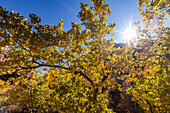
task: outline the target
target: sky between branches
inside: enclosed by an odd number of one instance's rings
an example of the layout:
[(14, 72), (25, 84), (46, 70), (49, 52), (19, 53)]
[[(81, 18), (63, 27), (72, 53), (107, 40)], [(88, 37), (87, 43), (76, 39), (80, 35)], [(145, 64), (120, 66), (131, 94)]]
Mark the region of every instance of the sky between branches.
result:
[[(79, 19), (77, 15), (80, 10), (80, 2), (88, 3), (88, 4), (92, 5), (90, 0), (0, 0), (0, 5), (8, 10), (13, 10), (20, 13), (26, 18), (27, 18), (31, 11), (32, 12), (41, 18), (42, 22), (40, 23), (44, 24), (46, 23), (50, 25), (58, 24), (60, 19), (63, 19), (64, 23), (64, 31), (70, 30), (69, 29), (71, 24), (69, 23), (74, 22), (80, 23)], [(137, 10), (138, 4), (138, 0), (105, 0), (105, 1), (111, 5), (109, 6), (112, 11), (111, 17), (107, 18), (108, 22), (109, 23), (116, 23), (115, 31), (115, 35), (112, 37), (108, 36), (106, 37), (107, 39), (112, 38), (114, 38), (115, 42), (126, 42), (127, 40), (122, 39), (124, 38), (121, 32), (122, 32), (126, 29), (125, 28), (131, 25), (131, 27), (135, 27), (132, 23), (139, 21), (137, 20), (142, 20), (142, 18), (138, 12)], [(170, 23), (169, 19), (166, 24), (170, 24)]]

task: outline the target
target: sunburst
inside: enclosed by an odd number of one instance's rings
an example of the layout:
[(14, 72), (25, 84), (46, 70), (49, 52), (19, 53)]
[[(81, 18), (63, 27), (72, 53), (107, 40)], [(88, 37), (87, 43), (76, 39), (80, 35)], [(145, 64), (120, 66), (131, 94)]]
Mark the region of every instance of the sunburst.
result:
[(128, 42), (137, 36), (137, 34), (136, 29), (132, 27), (131, 23), (129, 23), (129, 26), (125, 26), (125, 28), (122, 33), (123, 37), (123, 39), (127, 40)]

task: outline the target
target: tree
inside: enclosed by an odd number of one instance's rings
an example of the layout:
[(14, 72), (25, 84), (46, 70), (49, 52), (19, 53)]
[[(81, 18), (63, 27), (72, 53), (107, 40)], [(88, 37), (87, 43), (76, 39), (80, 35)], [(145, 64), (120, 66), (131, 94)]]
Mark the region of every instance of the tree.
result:
[[(110, 16), (111, 12), (104, 0), (99, 1), (95, 0), (91, 2), (93, 2), (94, 6), (89, 8), (88, 4), (81, 3), (81, 10), (78, 16), (81, 20), (81, 24), (85, 26), (84, 30), (81, 29), (81, 25), (77, 24), (74, 22), (71, 23), (71, 29), (66, 32), (62, 31), (63, 23), (62, 19), (57, 26), (43, 25), (40, 24), (41, 19), (34, 14), (29, 15), (30, 19), (29, 21), (18, 13), (11, 11), (6, 11), (2, 6), (0, 10), (1, 16), (1, 47), (6, 47), (10, 48), (6, 51), (11, 54), (5, 57), (10, 59), (2, 63), (1, 68), (2, 69), (1, 74), (11, 73), (17, 70), (18, 74), (22, 76), (25, 81), (28, 76), (40, 76), (43, 74), (41, 70), (38, 70), (39, 75), (36, 75), (32, 72), (36, 72), (36, 69), (40, 67), (49, 67), (48, 69), (44, 68), (45, 76), (54, 71), (62, 71), (67, 76), (67, 80), (75, 76), (79, 75), (81, 77), (79, 79), (84, 81), (89, 89), (87, 105), (85, 106), (89, 106), (91, 102), (101, 109), (102, 108), (107, 106), (103, 104), (102, 106), (98, 104), (98, 101), (103, 101), (103, 103), (107, 103), (103, 98), (99, 98), (99, 92), (103, 83), (104, 83), (110, 72), (109, 62), (107, 70), (104, 65), (104, 61), (109, 55), (109, 49), (113, 48), (113, 40), (108, 41), (104, 38), (107, 34), (111, 34), (115, 24), (112, 23), (108, 25), (106, 23), (106, 16)], [(110, 42), (110, 47), (106, 47), (103, 45), (108, 45)], [(84, 60), (82, 67), (80, 67), (80, 63), (81, 65)], [(0, 51), (4, 51), (2, 48)], [(92, 110), (97, 110), (93, 108)], [(86, 81), (83, 80), (86, 79)]]
[[(106, 4), (104, 0), (91, 0), (94, 6), (91, 7), (87, 4), (81, 2), (81, 10), (78, 15), (80, 19), (81, 24), (71, 23), (71, 29), (67, 31), (63, 31), (63, 23), (62, 19), (57, 26), (55, 25), (52, 26), (47, 24), (41, 25), (41, 19), (32, 12), (29, 16), (29, 21), (18, 13), (12, 11), (8, 11), (4, 8), (0, 7), (1, 20), (0, 23), (0, 51), (9, 53), (5, 57), (7, 60), (0, 65), (1, 75), (7, 74), (11, 74), (16, 71), (21, 77), (16, 79), (11, 78), (15, 85), (8, 86), (8, 83), (2, 81), (1, 86), (6, 91), (2, 94), (7, 97), (6, 103), (13, 103), (22, 106), (27, 106), (27, 109), (37, 109), (41, 112), (54, 112), (57, 110), (60, 112), (99, 112), (110, 111), (107, 107), (108, 103), (107, 91), (103, 89), (110, 90), (116, 89), (124, 94), (128, 94), (132, 96), (133, 100), (136, 101), (145, 112), (160, 112), (168, 111), (166, 98), (168, 97), (166, 91), (167, 80), (169, 61), (168, 57), (169, 55), (169, 28), (163, 26), (164, 19), (162, 15), (159, 20), (152, 20), (157, 23), (157, 30), (152, 28), (154, 24), (151, 21), (152, 17), (147, 17), (149, 16), (162, 8), (167, 9), (169, 4), (164, 2), (163, 0), (156, 2), (152, 1), (151, 5), (145, 1), (139, 0), (139, 12), (143, 15), (146, 26), (145, 30), (143, 30), (139, 27), (138, 32), (140, 37), (146, 37), (141, 39), (137, 39), (137, 45), (127, 44), (121, 48), (114, 48), (114, 39), (106, 40), (106, 35), (113, 35), (113, 32), (115, 25), (114, 23), (106, 24), (107, 20), (112, 11), (108, 8), (109, 4)], [(148, 6), (142, 11), (140, 8), (145, 5)], [(83, 25), (86, 29), (81, 29)], [(39, 69), (41, 66), (43, 70)], [(155, 34), (149, 33), (154, 32)]]
[(138, 10), (144, 18), (143, 22), (145, 23), (145, 27), (144, 28), (138, 27), (139, 39), (137, 45), (135, 48), (139, 50), (141, 50), (135, 53), (135, 55), (137, 59), (134, 61), (133, 60), (131, 65), (136, 65), (137, 69), (133, 68), (129, 69), (133, 72), (136, 71), (136, 73), (132, 75), (135, 76), (139, 76), (136, 78), (131, 77), (134, 82), (133, 86), (130, 86), (126, 91), (132, 95), (133, 95), (133, 99), (138, 102), (141, 108), (146, 112), (152, 113), (159, 112), (165, 112), (169, 111), (168, 103), (168, 93), (169, 71), (168, 69), (170, 65), (169, 64), (169, 57), (170, 51), (169, 53), (170, 37), (169, 39), (170, 28), (165, 26), (164, 23), (166, 19), (166, 15), (170, 15), (169, 10), (168, 12), (170, 3), (169, 1), (161, 0), (152, 0), (151, 2), (143, 0), (139, 0), (139, 6)]

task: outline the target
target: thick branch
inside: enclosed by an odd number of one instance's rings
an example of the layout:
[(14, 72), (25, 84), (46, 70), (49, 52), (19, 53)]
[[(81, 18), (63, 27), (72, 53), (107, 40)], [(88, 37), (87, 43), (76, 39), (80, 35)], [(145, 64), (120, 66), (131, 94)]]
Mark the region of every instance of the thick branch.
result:
[(41, 64), (37, 66), (24, 67), (22, 65), (21, 69), (29, 69), (38, 68), (43, 66), (50, 67), (56, 67), (66, 69), (72, 69), (70, 68), (64, 67), (56, 65), (49, 65), (45, 64)]
[(98, 88), (97, 87), (94, 91), (93, 96), (93, 103), (95, 103), (97, 99)]

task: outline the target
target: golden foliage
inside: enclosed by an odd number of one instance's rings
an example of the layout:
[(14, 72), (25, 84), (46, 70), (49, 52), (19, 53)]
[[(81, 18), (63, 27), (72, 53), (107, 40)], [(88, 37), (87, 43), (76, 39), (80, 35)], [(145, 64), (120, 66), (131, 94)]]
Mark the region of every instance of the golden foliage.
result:
[[(25, 106), (29, 109), (37, 109), (41, 112), (54, 112), (57, 110), (60, 112), (113, 112), (107, 108), (108, 102), (107, 98), (107, 93), (103, 93), (103, 88), (114, 90), (117, 87), (119, 91), (132, 95), (132, 99), (138, 103), (145, 112), (164, 112), (168, 111), (168, 99), (167, 90), (169, 69), (169, 44), (170, 28), (164, 26), (165, 15), (169, 14), (167, 11), (169, 3), (164, 0), (157, 0), (150, 3), (146, 0), (139, 0), (139, 6), (138, 10), (144, 18), (145, 27), (144, 30), (139, 26), (139, 21), (136, 23), (141, 39), (136, 39), (137, 41), (136, 45), (128, 44), (122, 48), (114, 48), (114, 39), (106, 40), (105, 36), (108, 34), (112, 36), (115, 25), (115, 23), (107, 24), (107, 17), (109, 17), (111, 13), (109, 6), (104, 0), (91, 0), (93, 4), (92, 8), (87, 4), (81, 2), (81, 10), (78, 16), (80, 18), (81, 24), (74, 22), (71, 23), (71, 29), (67, 31), (63, 31), (63, 21), (61, 20), (57, 26), (55, 25), (52, 26), (47, 24), (43, 25), (40, 24), (41, 20), (39, 17), (32, 13), (29, 16), (29, 21), (18, 13), (12, 11), (8, 11), (4, 8), (0, 7), (0, 12), (1, 18), (0, 25), (0, 51), (9, 53), (6, 57), (7, 60), (2, 62), (0, 66), (1, 75), (8, 73), (9, 74), (17, 70), (17, 72), (21, 77), (15, 79), (11, 78), (9, 81), (13, 82), (12, 86), (7, 82), (0, 81), (0, 86), (3, 90), (2, 94), (6, 99), (5, 103), (10, 104), (15, 104), (21, 106)], [(127, 85), (123, 85), (119, 81), (123, 81)], [(81, 25), (85, 26), (85, 29), (82, 29)], [(162, 14), (157, 17), (157, 16), (160, 12)]]

